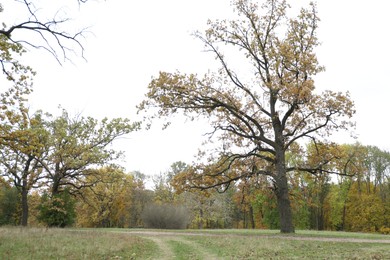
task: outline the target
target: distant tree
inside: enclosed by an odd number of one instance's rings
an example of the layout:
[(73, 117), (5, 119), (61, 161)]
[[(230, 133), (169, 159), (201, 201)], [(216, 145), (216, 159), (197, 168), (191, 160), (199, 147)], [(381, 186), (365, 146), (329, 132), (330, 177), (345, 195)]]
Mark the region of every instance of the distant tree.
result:
[[(302, 9), (296, 18), (287, 18), (288, 3), (283, 0), (267, 0), (261, 7), (249, 0), (235, 0), (233, 5), (238, 17), (229, 21), (225, 20), (209, 21), (209, 27), (204, 34), (195, 32), (195, 36), (205, 44), (206, 50), (214, 54), (221, 66), (217, 73), (209, 73), (202, 77), (177, 73), (160, 72), (159, 76), (150, 82), (146, 100), (140, 104), (139, 110), (159, 108), (156, 117), (167, 117), (180, 111), (192, 119), (198, 116), (206, 116), (214, 128), (213, 136), (222, 142), (221, 149), (215, 155), (210, 157), (209, 166), (201, 163), (188, 174), (188, 180), (191, 185), (202, 189), (220, 186), (223, 190), (232, 182), (253, 175), (265, 174), (272, 179), (278, 206), (281, 232), (294, 232), (293, 219), (287, 177), (287, 173), (299, 169), (311, 172), (321, 171), (319, 167), (311, 168), (296, 166), (287, 166), (286, 161), (286, 153), (291, 149), (292, 145), (302, 139), (317, 140), (329, 136), (333, 130), (348, 129), (351, 125), (349, 120), (355, 112), (353, 104), (348, 95), (338, 92), (326, 91), (322, 93), (315, 93), (314, 76), (325, 69), (318, 64), (314, 50), (319, 44), (316, 32), (319, 20), (315, 4), (311, 4), (309, 9)], [(244, 59), (240, 63), (234, 50), (238, 51)], [(247, 169), (242, 171), (243, 165), (247, 165)], [(236, 165), (240, 170), (235, 171)]]
[[(386, 183), (389, 183), (390, 179), (390, 153), (375, 146), (367, 146), (367, 155), (365, 158), (365, 166), (367, 167), (367, 171), (366, 178), (368, 183), (373, 182), (373, 186), (374, 192), (379, 191), (382, 201), (390, 200), (389, 187), (386, 187)], [(370, 188), (369, 186), (366, 188)], [(370, 190), (367, 191), (370, 192)]]
[(77, 225), (84, 227), (129, 227), (128, 225), (131, 214), (131, 204), (135, 203), (134, 196), (135, 183), (132, 175), (125, 174), (121, 168), (106, 167), (94, 170), (99, 176), (100, 182), (81, 192), (81, 198), (77, 204)]
[(172, 186), (170, 181), (172, 176), (167, 172), (166, 172), (155, 175), (152, 178), (154, 186), (153, 189), (154, 193), (153, 198), (154, 202), (158, 204), (169, 203), (173, 203), (175, 199), (175, 194)]
[[(382, 202), (380, 196), (372, 191), (372, 193), (366, 189), (360, 190), (358, 181), (352, 184), (348, 194), (348, 199), (346, 207), (347, 208), (346, 219), (346, 227), (349, 231), (360, 232), (378, 232), (380, 228), (385, 226), (389, 227), (388, 225), (390, 218), (386, 212), (387, 211), (386, 207)], [(365, 186), (373, 186), (372, 183), (365, 183)]]
[(141, 215), (146, 205), (150, 205), (152, 203), (154, 192), (151, 190), (146, 189), (145, 185), (146, 179), (146, 175), (140, 172), (136, 171), (129, 174), (134, 178), (134, 186), (132, 199), (131, 204), (129, 209), (130, 213), (129, 223), (128, 226), (131, 227), (142, 227), (143, 223)]

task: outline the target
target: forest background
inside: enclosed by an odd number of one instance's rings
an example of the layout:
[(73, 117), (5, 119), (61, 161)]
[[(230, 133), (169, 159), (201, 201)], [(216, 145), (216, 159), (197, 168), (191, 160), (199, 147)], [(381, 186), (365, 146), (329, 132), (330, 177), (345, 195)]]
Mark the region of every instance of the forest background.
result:
[[(160, 214), (174, 214), (186, 220), (179, 225), (200, 228), (226, 228), (230, 227), (261, 228), (279, 228), (276, 204), (268, 179), (260, 177), (237, 183), (221, 194), (215, 191), (199, 192), (181, 191), (171, 182), (175, 176), (186, 169), (188, 165), (182, 162), (176, 162), (167, 170), (155, 176), (153, 180), (153, 190), (145, 188), (146, 176), (139, 172), (127, 173), (125, 169), (112, 164), (121, 156), (110, 146), (114, 140), (139, 129), (139, 124), (123, 119), (94, 119), (75, 113), (71, 114), (63, 108), (58, 115), (52, 116), (40, 111), (28, 115), (18, 112), (25, 111), (26, 105), (19, 94), (30, 92), (25, 88), (26, 92), (3, 92), (2, 163), (3, 167), (1, 193), (1, 224), (45, 225), (60, 226), (72, 225), (90, 227), (137, 227), (145, 225), (149, 217), (157, 214), (151, 210), (161, 210)], [(389, 232), (389, 189), (389, 153), (381, 148), (356, 144), (337, 146), (339, 155), (353, 155), (354, 160), (345, 171), (354, 176), (314, 176), (299, 172), (292, 173), (289, 177), (295, 224), (297, 228), (384, 232)], [(8, 61), (7, 50), (11, 50), (18, 55), (23, 51), (3, 37), (2, 52), (3, 61)], [(5, 74), (19, 88), (29, 87), (29, 78), (21, 77), (19, 82)], [(17, 65), (19, 70), (32, 77), (32, 68)], [(91, 168), (90, 165), (105, 165), (101, 168)], [(147, 207), (154, 203), (165, 207)], [(296, 159), (292, 154), (290, 160)]]

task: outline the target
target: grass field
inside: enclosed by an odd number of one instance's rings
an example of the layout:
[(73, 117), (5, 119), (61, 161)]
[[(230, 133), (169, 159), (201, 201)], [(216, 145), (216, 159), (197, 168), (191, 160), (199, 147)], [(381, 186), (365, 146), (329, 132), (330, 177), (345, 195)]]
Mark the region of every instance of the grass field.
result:
[(371, 234), (339, 232), (298, 231), (293, 235), (285, 235), (273, 230), (192, 230), (170, 231), (134, 229), (70, 229), (0, 228), (0, 259), (208, 259), (346, 259), (390, 259), (390, 236)]

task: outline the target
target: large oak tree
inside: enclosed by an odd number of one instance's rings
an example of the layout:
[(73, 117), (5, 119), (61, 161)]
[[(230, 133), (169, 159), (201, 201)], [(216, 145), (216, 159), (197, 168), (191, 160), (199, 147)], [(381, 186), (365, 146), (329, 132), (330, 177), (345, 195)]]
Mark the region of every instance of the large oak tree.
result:
[(140, 110), (158, 107), (157, 117), (167, 117), (180, 111), (191, 118), (198, 116), (206, 116), (214, 129), (212, 137), (218, 138), (222, 144), (219, 153), (215, 153), (209, 164), (200, 164), (189, 171), (184, 182), (193, 187), (206, 188), (221, 186), (225, 189), (231, 182), (261, 174), (269, 177), (273, 183), (273, 188), (277, 198), (281, 232), (294, 232), (294, 228), (289, 195), (288, 173), (297, 169), (318, 172), (321, 168), (306, 168), (301, 165), (287, 165), (286, 160), (286, 153), (292, 150), (297, 142), (306, 138), (314, 142), (318, 139), (324, 140), (335, 130), (348, 128), (351, 124), (349, 120), (354, 113), (354, 106), (348, 94), (328, 90), (321, 93), (315, 91), (314, 76), (324, 70), (316, 58), (315, 49), (319, 44), (316, 34), (319, 20), (315, 4), (310, 4), (309, 8), (302, 8), (296, 17), (289, 18), (287, 14), (289, 6), (285, 0), (268, 0), (260, 6), (248, 0), (234, 0), (233, 5), (237, 17), (231, 20), (208, 21), (209, 29), (202, 33), (195, 34), (205, 45), (207, 51), (213, 53), (221, 68), (215, 73), (211, 72), (202, 77), (193, 74), (189, 75), (178, 73), (160, 72), (159, 76), (151, 80), (146, 100), (139, 105)]

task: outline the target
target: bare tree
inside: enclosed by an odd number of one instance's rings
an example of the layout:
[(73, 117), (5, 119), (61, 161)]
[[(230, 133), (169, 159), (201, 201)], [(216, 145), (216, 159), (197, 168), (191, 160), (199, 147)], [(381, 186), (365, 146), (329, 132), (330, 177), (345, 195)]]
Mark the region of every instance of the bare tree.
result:
[[(73, 19), (59, 9), (51, 18), (46, 18), (39, 6), (37, 6), (34, 0), (15, 0), (26, 12), (27, 16), (22, 20), (10, 25), (3, 21), (3, 27), (0, 31), (0, 34), (6, 37), (6, 39), (15, 44), (24, 46), (24, 48), (31, 47), (38, 49), (44, 49), (53, 55), (60, 64), (63, 61), (70, 60), (71, 54), (73, 54), (84, 57), (84, 49), (82, 41), (88, 28), (79, 29), (72, 33), (69, 28), (65, 28)], [(7, 12), (7, 9), (2, 6), (0, 8), (0, 12)], [(78, 0), (79, 5), (88, 1), (86, 0)], [(25, 32), (22, 34), (18, 33), (20, 32)]]

